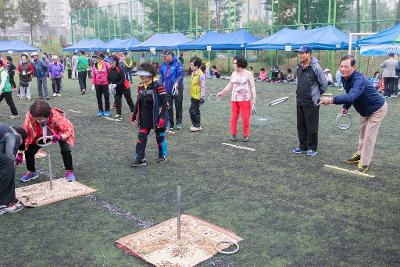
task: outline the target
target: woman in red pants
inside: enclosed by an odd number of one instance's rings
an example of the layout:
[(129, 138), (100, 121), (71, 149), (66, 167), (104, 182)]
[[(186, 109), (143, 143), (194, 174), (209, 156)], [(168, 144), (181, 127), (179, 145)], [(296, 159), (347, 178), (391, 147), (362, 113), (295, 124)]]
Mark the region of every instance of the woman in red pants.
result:
[(236, 142), (237, 140), (237, 121), (240, 113), (241, 113), (243, 128), (243, 137), (242, 142), (249, 142), (249, 133), (250, 123), (251, 109), (254, 104), (255, 106), (256, 98), (256, 94), (253, 75), (246, 69), (247, 65), (247, 62), (244, 57), (238, 56), (235, 57), (233, 62), (234, 66), (234, 70), (231, 76), (231, 79), (228, 85), (221, 91), (216, 95), (221, 98), (226, 92), (232, 91), (232, 111), (230, 127), (231, 137), (231, 141)]

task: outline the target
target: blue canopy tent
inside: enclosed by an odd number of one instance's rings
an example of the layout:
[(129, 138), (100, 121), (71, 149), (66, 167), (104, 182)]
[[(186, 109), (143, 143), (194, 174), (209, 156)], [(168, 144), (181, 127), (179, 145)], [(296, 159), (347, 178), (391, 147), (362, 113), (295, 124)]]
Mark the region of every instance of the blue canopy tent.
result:
[(348, 48), (349, 35), (333, 26), (327, 26), (319, 28), (306, 30), (283, 29), (272, 35), (259, 41), (252, 43), (246, 48), (250, 50), (282, 50), (291, 51), (298, 48), (303, 45), (307, 45), (316, 50), (344, 50)]
[(140, 42), (139, 40), (133, 37), (129, 39), (124, 41), (124, 42), (118, 44), (110, 51), (128, 51), (132, 50), (132, 48), (136, 46), (141, 43)]
[(94, 48), (98, 51), (104, 51), (109, 52), (120, 44), (126, 40), (123, 40), (118, 38), (114, 38), (106, 43), (102, 46)]
[(248, 44), (258, 40), (255, 36), (243, 29), (238, 31), (224, 34), (216, 32), (208, 32), (199, 38), (193, 41), (179, 46), (180, 50), (207, 50), (207, 48), (214, 50), (245, 50)]
[(156, 34), (151, 37), (145, 41), (133, 47), (129, 50), (134, 51), (149, 51), (153, 50), (155, 51), (157, 50), (170, 49), (174, 50), (179, 49), (179, 45), (192, 41), (192, 40), (188, 38), (181, 33), (174, 33), (170, 34)]
[(6, 40), (4, 41), (0, 41), (0, 52), (28, 52), (39, 51), (40, 49), (33, 47), (27, 44), (21, 40)]
[(360, 48), (360, 54), (363, 55), (380, 56), (387, 55), (390, 53), (400, 54), (400, 23), (385, 30), (365, 38), (357, 41), (357, 44)]
[(80, 41), (76, 44), (72, 46), (65, 48), (64, 47), (64, 51), (76, 52), (83, 51), (87, 52), (88, 51), (97, 51), (97, 49), (102, 49), (100, 48), (104, 47), (105, 43), (99, 39), (93, 39), (91, 40), (82, 40)]

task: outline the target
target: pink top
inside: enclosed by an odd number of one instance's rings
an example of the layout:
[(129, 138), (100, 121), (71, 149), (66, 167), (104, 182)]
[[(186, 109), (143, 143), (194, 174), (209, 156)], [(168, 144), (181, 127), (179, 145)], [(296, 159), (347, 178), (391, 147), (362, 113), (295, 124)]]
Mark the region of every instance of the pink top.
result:
[(232, 96), (231, 100), (234, 101), (248, 101), (252, 99), (255, 100), (256, 98), (256, 94), (254, 80), (252, 73), (244, 69), (241, 73), (234, 71), (231, 76), (231, 79), (229, 83), (222, 91), (223, 95), (229, 91), (232, 91)]
[(259, 78), (260, 80), (264, 80), (268, 78), (266, 71), (260, 71), (259, 74)]

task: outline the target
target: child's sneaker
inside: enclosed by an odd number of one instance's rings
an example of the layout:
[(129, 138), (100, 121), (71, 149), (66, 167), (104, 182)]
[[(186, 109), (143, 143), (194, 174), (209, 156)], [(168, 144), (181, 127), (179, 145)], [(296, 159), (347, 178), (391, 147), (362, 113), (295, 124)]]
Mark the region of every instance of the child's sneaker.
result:
[(21, 182), (27, 182), (31, 180), (33, 180), (37, 178), (38, 178), (38, 174), (35, 172), (31, 172), (29, 171), (25, 173), (20, 179)]
[(66, 170), (65, 177), (69, 183), (70, 182), (75, 181), (76, 179), (74, 172), (75, 171), (68, 170), (67, 172)]
[(7, 206), (6, 211), (6, 212), (15, 213), (22, 210), (24, 207), (24, 205), (19, 201), (15, 203), (11, 203)]

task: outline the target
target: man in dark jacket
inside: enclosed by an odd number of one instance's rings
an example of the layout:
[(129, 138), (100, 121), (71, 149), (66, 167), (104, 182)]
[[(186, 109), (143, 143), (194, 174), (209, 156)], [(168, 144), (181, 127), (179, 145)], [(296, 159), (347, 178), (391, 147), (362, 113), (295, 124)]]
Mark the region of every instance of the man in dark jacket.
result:
[(37, 79), (37, 83), (39, 98), (49, 100), (48, 94), (47, 77), (47, 73), (48, 69), (46, 63), (39, 59), (38, 54), (37, 52), (33, 52), (31, 55), (32, 59), (33, 57), (34, 75)]
[(312, 51), (310, 47), (302, 45), (298, 51), (300, 60), (297, 70), (297, 78), (298, 80), (296, 93), (297, 111), (297, 126), (299, 142), (299, 147), (293, 150), (293, 153), (298, 154), (305, 153), (309, 156), (315, 156), (317, 153), (318, 139), (319, 107), (320, 95), (326, 91), (328, 85), (323, 72), (322, 68), (321, 68), (317, 59), (311, 56)]
[(21, 164), (23, 159), (22, 154), (17, 154), (19, 147), (24, 146), (24, 142), (27, 135), (25, 130), (20, 127), (11, 127), (4, 124), (0, 123), (0, 215), (9, 212), (11, 213), (19, 211), (24, 208), (23, 204), (18, 201), (15, 196), (15, 168), (16, 164)]
[(374, 147), (381, 123), (385, 116), (388, 110), (388, 106), (384, 99), (374, 88), (370, 81), (357, 71), (356, 70), (356, 61), (353, 57), (348, 55), (341, 58), (340, 68), (343, 84), (346, 94), (333, 97), (323, 97), (321, 100), (321, 104), (327, 105), (332, 104), (343, 104), (341, 111), (341, 113), (346, 114), (349, 108), (353, 105), (355, 109), (360, 115), (360, 129), (358, 151), (350, 158), (345, 161), (348, 163), (358, 163), (357, 171), (364, 173), (367, 172), (369, 166), (372, 159)]
[(164, 62), (160, 68), (160, 81), (164, 86), (167, 93), (168, 107), (168, 119), (167, 128), (172, 129), (174, 125), (173, 102), (175, 102), (176, 116), (176, 127), (178, 130), (182, 129), (182, 113), (183, 91), (183, 77), (184, 73), (182, 65), (178, 59), (174, 55), (169, 49), (163, 53), (164, 58)]

